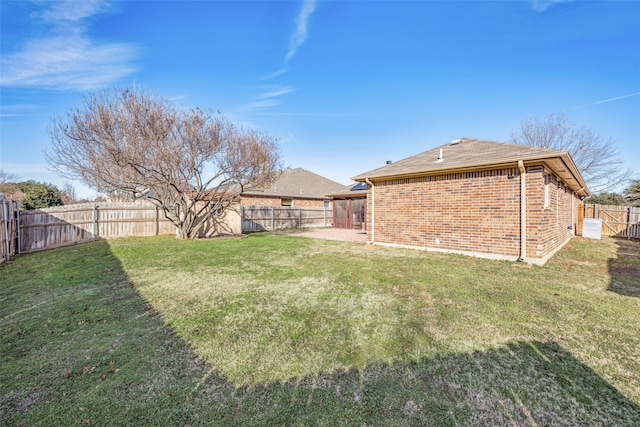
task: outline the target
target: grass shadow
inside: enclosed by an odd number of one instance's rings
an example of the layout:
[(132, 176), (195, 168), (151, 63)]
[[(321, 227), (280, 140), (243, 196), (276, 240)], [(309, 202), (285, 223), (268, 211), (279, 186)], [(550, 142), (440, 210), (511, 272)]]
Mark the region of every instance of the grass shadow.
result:
[(624, 296), (628, 296), (640, 298), (640, 241), (617, 238), (613, 239), (617, 248), (616, 257), (608, 259), (608, 270), (611, 277), (608, 290)]
[[(237, 400), (232, 419), (235, 425), (412, 425), (418, 426), (483, 425), (606, 425), (631, 426), (640, 425), (640, 407), (625, 397), (587, 366), (577, 360), (557, 342), (515, 342), (499, 348), (465, 354), (456, 354), (423, 359), (413, 362), (401, 361), (390, 364), (370, 364), (363, 370), (343, 371), (263, 386), (240, 389), (234, 393)], [(204, 385), (201, 392), (205, 396), (218, 389), (217, 379)]]
[(519, 341), (481, 351), (451, 354), (443, 353), (413, 361), (398, 361), (390, 364), (371, 363), (361, 370), (345, 370), (257, 386), (238, 388), (197, 358), (187, 343), (179, 338), (136, 292), (107, 241), (98, 242), (20, 256), (0, 268), (0, 424), (9, 426), (94, 425), (220, 425), (375, 425), (379, 426), (494, 425), (640, 425), (640, 407), (555, 341)]
[(0, 425), (178, 425), (185, 421), (188, 396), (199, 380), (208, 370), (137, 293), (105, 240), (19, 256), (0, 268)]

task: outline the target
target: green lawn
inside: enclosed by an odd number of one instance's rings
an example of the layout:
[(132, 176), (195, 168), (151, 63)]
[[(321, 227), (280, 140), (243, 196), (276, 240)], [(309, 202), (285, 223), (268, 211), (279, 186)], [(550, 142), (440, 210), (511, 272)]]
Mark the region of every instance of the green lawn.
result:
[(98, 242), (21, 256), (0, 268), (0, 425), (364, 425), (387, 426), (418, 425), (640, 425), (640, 243), (609, 239), (598, 241), (575, 239), (543, 267), (449, 255), (257, 233), (243, 239), (180, 241), (169, 237), (131, 238)]

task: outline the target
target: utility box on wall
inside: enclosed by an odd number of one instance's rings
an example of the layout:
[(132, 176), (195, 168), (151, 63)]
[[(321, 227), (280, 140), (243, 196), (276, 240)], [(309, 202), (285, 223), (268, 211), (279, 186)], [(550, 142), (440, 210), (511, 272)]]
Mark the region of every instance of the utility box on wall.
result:
[(586, 238), (597, 239), (601, 239), (602, 231), (602, 219), (585, 218), (583, 221), (582, 236)]

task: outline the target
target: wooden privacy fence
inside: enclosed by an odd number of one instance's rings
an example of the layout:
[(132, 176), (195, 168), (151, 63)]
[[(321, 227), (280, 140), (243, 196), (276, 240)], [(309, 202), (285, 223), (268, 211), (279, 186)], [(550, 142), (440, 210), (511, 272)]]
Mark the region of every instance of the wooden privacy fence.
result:
[(332, 226), (332, 210), (327, 208), (317, 207), (285, 207), (263, 206), (242, 206), (242, 231), (246, 232), (282, 230), (286, 229), (309, 228), (328, 227)]
[(76, 204), (31, 211), (19, 211), (17, 218), (17, 245), (18, 253), (25, 253), (53, 248), (105, 238), (167, 234), (175, 234), (175, 226), (165, 218), (163, 212), (149, 202), (108, 202)]
[(582, 236), (583, 222), (584, 218), (593, 218), (602, 220), (602, 236), (613, 236), (631, 238), (640, 238), (640, 207), (620, 206), (592, 204), (580, 204), (578, 207), (578, 219), (577, 234)]
[(0, 264), (8, 260), (18, 252), (18, 221), (19, 209), (18, 202), (14, 201), (9, 201), (2, 195), (0, 195), (0, 257)]
[[(175, 234), (176, 228), (164, 215), (162, 211), (149, 202), (106, 202), (77, 204), (30, 211), (19, 211), (17, 202), (9, 202), (0, 194), (0, 257), (0, 263), (5, 261), (17, 253), (26, 253), (107, 238), (169, 234)], [(257, 207), (246, 207), (242, 207), (242, 231), (257, 231), (302, 228), (332, 227), (332, 210), (327, 208)]]

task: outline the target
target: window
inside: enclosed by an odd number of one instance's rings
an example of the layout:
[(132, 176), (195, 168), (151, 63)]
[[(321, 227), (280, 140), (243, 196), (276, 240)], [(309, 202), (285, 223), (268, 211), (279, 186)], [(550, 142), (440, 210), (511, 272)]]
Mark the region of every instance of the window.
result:
[(550, 207), (549, 206), (549, 175), (545, 173), (544, 178), (544, 208)]
[(330, 207), (330, 201), (328, 200), (324, 200), (324, 208), (327, 209)]
[(281, 206), (286, 207), (292, 207), (293, 205), (293, 200), (289, 198), (282, 198), (281, 201)]

